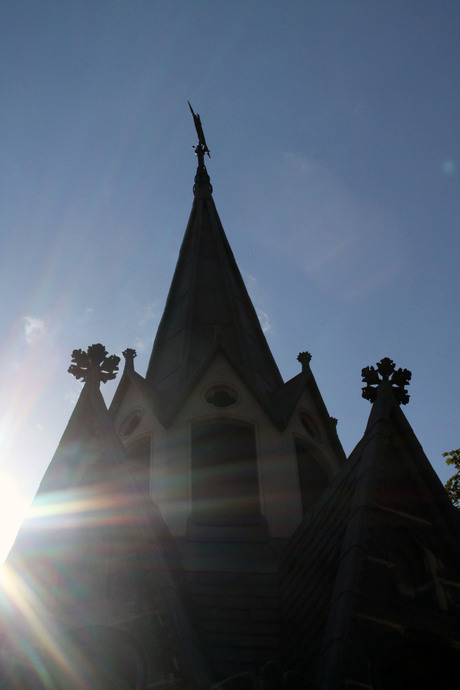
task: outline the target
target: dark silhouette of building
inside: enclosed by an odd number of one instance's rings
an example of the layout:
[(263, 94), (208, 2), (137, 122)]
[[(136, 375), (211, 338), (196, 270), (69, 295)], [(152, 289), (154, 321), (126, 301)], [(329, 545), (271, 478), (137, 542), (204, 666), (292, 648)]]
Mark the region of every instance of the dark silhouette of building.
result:
[(410, 373), (396, 368), (388, 358), (363, 371), (365, 395), (372, 403), (367, 429), (347, 460), (312, 373), (309, 353), (299, 353), (299, 373), (286, 383), (282, 380), (249, 297), (217, 213), (200, 143), (193, 206), (145, 378), (134, 370), (135, 350), (126, 349), (124, 370), (109, 410), (99, 390), (100, 381), (112, 376), (117, 363), (100, 345), (74, 354), (73, 372), (86, 383), (34, 501), (36, 516), (24, 523), (7, 561), (3, 586), (0, 674), (3, 688), (52, 690), (178, 688), (203, 690), (217, 684), (229, 690), (247, 688), (400, 689), (457, 687), (460, 640), (459, 617), (460, 589), (459, 518), (401, 409)]

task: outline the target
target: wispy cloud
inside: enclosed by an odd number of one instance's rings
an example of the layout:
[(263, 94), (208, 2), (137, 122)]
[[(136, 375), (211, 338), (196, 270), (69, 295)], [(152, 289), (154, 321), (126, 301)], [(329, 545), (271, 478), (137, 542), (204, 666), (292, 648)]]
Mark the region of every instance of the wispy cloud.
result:
[(262, 329), (265, 335), (271, 331), (271, 325), (270, 320), (268, 314), (264, 311), (258, 308), (257, 313)]
[(139, 338), (138, 337), (135, 341), (135, 351), (139, 353), (145, 351), (146, 347), (145, 342), (144, 342)]
[(25, 336), (27, 343), (31, 344), (37, 342), (41, 340), (45, 337), (46, 333), (46, 329), (45, 324), (43, 320), (38, 318), (29, 316), (23, 317), (24, 327)]
[(158, 301), (156, 301), (146, 306), (140, 320), (138, 325), (143, 326), (147, 323), (158, 316)]
[(266, 301), (261, 293), (260, 285), (258, 279), (253, 274), (247, 273), (244, 276), (244, 280), (249, 292), (255, 308), (261, 326), (264, 334), (266, 334), (272, 331), (272, 325), (268, 313), (257, 305), (260, 304), (264, 304)]

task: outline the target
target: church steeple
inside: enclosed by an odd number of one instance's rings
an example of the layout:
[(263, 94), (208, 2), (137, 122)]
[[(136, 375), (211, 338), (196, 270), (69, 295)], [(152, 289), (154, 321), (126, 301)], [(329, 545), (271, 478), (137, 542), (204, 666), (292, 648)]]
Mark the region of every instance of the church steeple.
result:
[(174, 396), (188, 386), (217, 350), (221, 349), (250, 386), (262, 395), (272, 393), (282, 385), (282, 378), (268, 346), (258, 318), (231, 250), (213, 200), (210, 179), (204, 163), (204, 156), (209, 154), (200, 119), (191, 108), (198, 136), (198, 144), (194, 147), (198, 160), (194, 189), (194, 201), (162, 319), (159, 326), (146, 376), (159, 390)]

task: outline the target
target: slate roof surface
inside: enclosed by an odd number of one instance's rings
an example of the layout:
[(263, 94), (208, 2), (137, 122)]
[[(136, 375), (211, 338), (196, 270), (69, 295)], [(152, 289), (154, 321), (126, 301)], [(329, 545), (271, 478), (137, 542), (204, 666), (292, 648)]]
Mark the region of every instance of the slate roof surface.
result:
[[(358, 473), (345, 466), (329, 488), (308, 514), (301, 526), (291, 540), (284, 557), (280, 574), (283, 605), (284, 635), (284, 647), (286, 651), (287, 665), (310, 677), (314, 676), (317, 660), (323, 644), (323, 638), (333, 601), (333, 595), (339, 569), (341, 553), (350, 514), (350, 505), (359, 480)], [(299, 639), (305, 640), (305, 645), (298, 645)]]
[(313, 507), (291, 539), (284, 555), (280, 574), (284, 628), (284, 645), (287, 656), (287, 665), (313, 679), (322, 687), (333, 689), (340, 687), (342, 675), (347, 662), (353, 627), (353, 618), (357, 610), (362, 588), (363, 565), (376, 514), (380, 508), (379, 503), (382, 499), (381, 486), (392, 486), (394, 464), (398, 459), (391, 441), (398, 438), (410, 449), (414, 470), (424, 478), (426, 489), (431, 498), (430, 509), (433, 514), (441, 512), (449, 528), (459, 537), (458, 518), (402, 411), (388, 388), (383, 387), (371, 411), (366, 432), (346, 463), (323, 495)]
[[(37, 495), (47, 492), (61, 490), (68, 487), (75, 487), (81, 484), (84, 473), (96, 462), (110, 465), (119, 463), (124, 460), (124, 452), (118, 437), (114, 434), (107, 416), (107, 408), (101, 392), (96, 382), (89, 381), (84, 386), (55, 453), (40, 484)], [(97, 432), (100, 442), (97, 450), (98, 458), (95, 454), (95, 446), (91, 442)]]
[(257, 388), (265, 392), (270, 392), (282, 385), (282, 379), (268, 346), (257, 315), (248, 294), (224, 231), (212, 197), (212, 190), (205, 166), (199, 168), (195, 180), (193, 205), (162, 319), (159, 326), (148, 368), (146, 378), (161, 390), (175, 395), (185, 387), (189, 379), (218, 341), (234, 361), (244, 370), (248, 380), (253, 380)]
[(221, 679), (234, 674), (235, 670), (257, 672), (265, 662), (279, 660), (281, 647), (280, 632), (279, 590), (276, 573), (210, 573), (200, 572), (188, 576), (194, 602), (195, 616), (202, 632), (201, 639), (212, 666), (215, 678)]

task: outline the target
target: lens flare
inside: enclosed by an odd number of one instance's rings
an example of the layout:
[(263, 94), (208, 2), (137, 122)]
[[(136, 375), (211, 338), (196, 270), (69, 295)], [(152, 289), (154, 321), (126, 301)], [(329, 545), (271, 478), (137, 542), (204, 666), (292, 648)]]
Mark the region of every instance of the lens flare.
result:
[(0, 518), (1, 522), (0, 535), (0, 562), (4, 561), (13, 543), (19, 528), (28, 510), (28, 505), (16, 484), (7, 472), (0, 469)]

